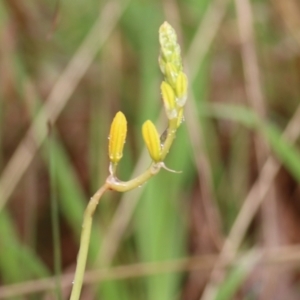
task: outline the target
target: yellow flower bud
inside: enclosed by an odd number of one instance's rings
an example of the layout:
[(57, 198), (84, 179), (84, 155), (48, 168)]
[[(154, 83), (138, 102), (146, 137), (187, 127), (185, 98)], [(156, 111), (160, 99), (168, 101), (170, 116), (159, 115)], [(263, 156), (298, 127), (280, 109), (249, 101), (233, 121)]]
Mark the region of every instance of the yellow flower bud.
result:
[(109, 146), (108, 148), (110, 161), (115, 164), (119, 162), (123, 155), (123, 149), (126, 137), (127, 131), (127, 122), (125, 117), (123, 113), (119, 111), (115, 116), (112, 122), (110, 130), (109, 141)]
[(163, 81), (161, 85), (161, 90), (162, 96), (164, 103), (165, 108), (168, 119), (173, 119), (177, 117), (177, 113), (175, 103), (175, 94), (173, 89), (167, 82)]
[(165, 77), (168, 83), (173, 87), (177, 86), (176, 85), (176, 82), (178, 74), (178, 70), (176, 68), (174, 64), (170, 63), (166, 63), (164, 67), (165, 67)]
[(142, 131), (143, 137), (149, 153), (151, 157), (154, 162), (158, 162), (161, 161), (161, 151), (160, 138), (156, 128), (154, 124), (149, 120), (148, 120), (143, 124), (142, 128)]
[(187, 77), (184, 72), (180, 72), (177, 77), (176, 81), (175, 88), (177, 99), (177, 101), (176, 102), (179, 107), (183, 107), (185, 104), (187, 99), (187, 95), (188, 81)]

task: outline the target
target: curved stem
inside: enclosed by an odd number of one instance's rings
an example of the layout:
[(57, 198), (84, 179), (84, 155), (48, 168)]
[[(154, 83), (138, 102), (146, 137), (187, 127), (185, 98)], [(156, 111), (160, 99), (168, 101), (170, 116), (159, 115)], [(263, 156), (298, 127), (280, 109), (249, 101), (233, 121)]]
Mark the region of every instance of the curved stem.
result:
[[(133, 179), (125, 182), (119, 180), (114, 176), (115, 170), (115, 166), (112, 168), (111, 175), (107, 178), (106, 182), (95, 194), (90, 200), (84, 214), (80, 244), (80, 248), (78, 256), (73, 287), (71, 294), (70, 300), (77, 300), (79, 299), (82, 286), (86, 263), (89, 245), (93, 215), (98, 204), (99, 200), (103, 194), (107, 189), (111, 189), (116, 191), (123, 192), (136, 188), (144, 183), (149, 179), (160, 171), (162, 164), (152, 162), (149, 168), (145, 172)], [(165, 142), (162, 149), (162, 162), (167, 155), (172, 144), (174, 140), (177, 127), (177, 119), (169, 121), (168, 134)]]
[[(153, 176), (157, 174), (162, 166), (160, 163), (156, 163), (152, 162), (149, 168), (144, 172), (135, 178), (128, 181), (122, 181), (118, 179), (112, 174), (108, 177), (106, 182), (112, 190), (120, 192), (125, 192), (131, 190), (140, 186), (149, 180)], [(162, 162), (167, 155), (174, 140), (177, 128), (177, 119), (169, 121), (168, 131), (167, 133), (167, 137), (162, 148)]]
[(125, 192), (131, 190), (140, 186), (153, 176), (158, 173), (159, 169), (160, 168), (155, 168), (155, 164), (153, 162), (150, 167), (144, 172), (140, 175), (128, 181), (122, 181), (117, 178), (113, 175), (111, 175), (107, 178), (106, 182), (112, 190), (120, 192)]
[(84, 213), (80, 243), (80, 247), (78, 256), (77, 260), (77, 264), (75, 273), (75, 277), (73, 282), (73, 286), (70, 298), (70, 300), (78, 300), (80, 296), (83, 280), (89, 246), (91, 230), (92, 222), (93, 215), (101, 197), (105, 191), (110, 187), (106, 182), (91, 198)]

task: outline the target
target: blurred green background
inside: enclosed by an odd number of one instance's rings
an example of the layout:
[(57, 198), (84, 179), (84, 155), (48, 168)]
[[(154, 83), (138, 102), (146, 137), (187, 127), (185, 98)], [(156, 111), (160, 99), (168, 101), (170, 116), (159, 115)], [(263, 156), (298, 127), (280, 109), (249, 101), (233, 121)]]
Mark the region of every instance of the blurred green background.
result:
[[(298, 149), (300, 125), (300, 3), (295, 0), (234, 0), (188, 0), (184, 1), (126, 0), (99, 1), (93, 0), (54, 1), (44, 0), (2, 0), (0, 4), (0, 299), (68, 299), (76, 262), (83, 213), (88, 200), (108, 176), (107, 139), (111, 120), (117, 111), (123, 111), (128, 120), (128, 134), (124, 156), (119, 167), (119, 177), (126, 181), (149, 167), (150, 161), (142, 141), (141, 126), (147, 118), (156, 123), (161, 134), (168, 123), (163, 110), (159, 87), (162, 79), (157, 60), (159, 53), (158, 28), (166, 20), (176, 29), (189, 82), (189, 97), (183, 123), (166, 161), (168, 168), (183, 171), (179, 174), (162, 171), (141, 187), (128, 193), (107, 192), (99, 204), (94, 220), (87, 270), (87, 280), (82, 293), (82, 299), (128, 300), (133, 299), (165, 300), (254, 299), (300, 299), (299, 282), (300, 203), (300, 155)], [(229, 245), (232, 265), (209, 274), (225, 244)]]

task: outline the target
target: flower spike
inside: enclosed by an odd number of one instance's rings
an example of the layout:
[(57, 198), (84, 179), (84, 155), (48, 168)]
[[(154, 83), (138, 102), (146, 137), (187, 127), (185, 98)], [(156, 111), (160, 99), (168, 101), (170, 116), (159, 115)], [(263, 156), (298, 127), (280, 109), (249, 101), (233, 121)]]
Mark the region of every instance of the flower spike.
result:
[(159, 29), (159, 39), (161, 47), (161, 53), (159, 59), (159, 63), (162, 73), (165, 74), (165, 64), (168, 62), (172, 63), (177, 71), (178, 72), (182, 71), (182, 64), (180, 52), (180, 47), (178, 43), (177, 42), (177, 38), (175, 30), (172, 27), (168, 22), (164, 22)]
[(156, 162), (156, 163), (161, 161), (161, 151), (160, 138), (156, 128), (154, 124), (149, 120), (148, 120), (143, 124), (142, 129), (142, 131), (143, 137), (149, 153), (154, 162)]
[(80, 247), (75, 274), (74, 283), (71, 294), (70, 300), (79, 300), (83, 281), (88, 251), (93, 215), (100, 199), (105, 191), (110, 190), (121, 192), (125, 192), (141, 186), (162, 169), (176, 173), (181, 173), (166, 167), (164, 161), (174, 141), (177, 130), (183, 120), (183, 111), (187, 96), (187, 91), (188, 81), (186, 76), (183, 72), (182, 60), (175, 30), (165, 21), (159, 29), (159, 40), (161, 48), (158, 62), (161, 70), (164, 76), (164, 80), (161, 85), (161, 91), (168, 120), (168, 125), (164, 133), (160, 137), (154, 124), (149, 120), (144, 123), (142, 127), (142, 135), (152, 160), (151, 164), (147, 170), (133, 179), (126, 181), (120, 180), (116, 175), (116, 170), (118, 163), (123, 155), (123, 149), (127, 132), (127, 122), (123, 113), (119, 112), (115, 115), (110, 129), (108, 151), (110, 161), (109, 170), (109, 174), (103, 186), (92, 196), (84, 213)]
[(115, 116), (112, 122), (110, 130), (109, 141), (109, 157), (111, 162), (115, 165), (119, 162), (123, 155), (123, 149), (125, 142), (127, 131), (127, 122), (125, 117), (123, 113), (119, 111)]

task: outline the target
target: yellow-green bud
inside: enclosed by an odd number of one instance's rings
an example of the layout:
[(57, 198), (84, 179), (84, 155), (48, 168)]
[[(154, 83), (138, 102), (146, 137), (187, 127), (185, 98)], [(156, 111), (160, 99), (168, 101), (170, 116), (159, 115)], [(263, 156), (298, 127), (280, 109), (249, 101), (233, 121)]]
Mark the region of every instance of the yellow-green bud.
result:
[(161, 52), (159, 61), (160, 67), (164, 75), (165, 73), (165, 64), (169, 62), (173, 63), (177, 71), (178, 72), (182, 70), (182, 65), (180, 52), (180, 48), (177, 42), (177, 38), (175, 30), (173, 29), (169, 23), (165, 22), (161, 25), (161, 26), (159, 30), (159, 39), (161, 47)]
[(173, 89), (167, 82), (163, 81), (161, 85), (161, 90), (162, 96), (164, 103), (165, 109), (168, 119), (173, 119), (177, 117), (177, 113), (175, 101), (175, 94)]
[(142, 131), (143, 137), (149, 153), (151, 157), (154, 162), (160, 162), (161, 160), (161, 151), (160, 138), (156, 128), (154, 124), (149, 120), (148, 120), (143, 124), (142, 129)]
[(167, 63), (164, 65), (165, 69), (165, 76), (166, 80), (171, 86), (175, 88), (178, 74), (177, 70), (174, 64), (172, 63)]
[(113, 164), (117, 164), (119, 162), (123, 155), (123, 149), (125, 142), (127, 131), (127, 122), (125, 117), (123, 113), (119, 111), (115, 116), (112, 122), (110, 130), (109, 141), (109, 148), (108, 146), (110, 160)]
[(185, 104), (187, 99), (187, 95), (188, 81), (187, 77), (184, 72), (180, 72), (177, 77), (175, 86), (175, 90), (177, 98), (177, 100), (176, 102), (179, 107), (183, 107)]

